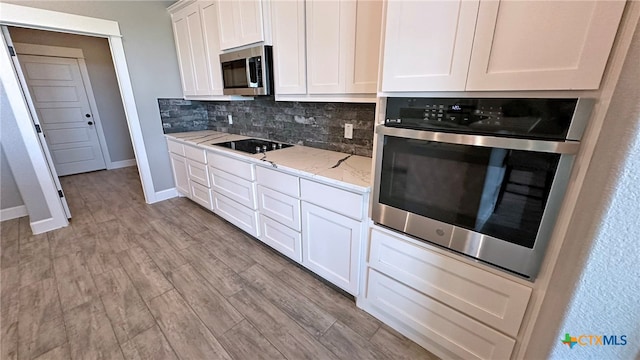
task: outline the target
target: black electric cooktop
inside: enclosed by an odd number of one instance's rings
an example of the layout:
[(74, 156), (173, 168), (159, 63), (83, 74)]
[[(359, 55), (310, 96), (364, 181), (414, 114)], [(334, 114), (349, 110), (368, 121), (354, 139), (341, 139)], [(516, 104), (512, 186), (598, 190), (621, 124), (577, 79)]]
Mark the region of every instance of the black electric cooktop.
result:
[(263, 140), (257, 139), (246, 139), (244, 140), (232, 141), (220, 143), (215, 143), (211, 145), (224, 147), (252, 154), (262, 153), (266, 152), (285, 148), (293, 146), (293, 145), (282, 143)]

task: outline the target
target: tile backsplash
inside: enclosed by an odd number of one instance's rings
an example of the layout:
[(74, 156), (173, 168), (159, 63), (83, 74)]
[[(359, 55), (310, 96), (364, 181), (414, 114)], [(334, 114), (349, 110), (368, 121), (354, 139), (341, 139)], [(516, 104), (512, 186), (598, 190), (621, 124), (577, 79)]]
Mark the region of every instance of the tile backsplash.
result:
[[(371, 157), (372, 153), (373, 132), (375, 112), (375, 104), (361, 103), (275, 102), (272, 97), (262, 97), (251, 101), (200, 101), (176, 99), (158, 99), (164, 133), (204, 130), (213, 130), (230, 133), (263, 138), (283, 142)], [(344, 139), (344, 123), (353, 123), (353, 139)], [(228, 124), (228, 115), (232, 116), (234, 124)]]

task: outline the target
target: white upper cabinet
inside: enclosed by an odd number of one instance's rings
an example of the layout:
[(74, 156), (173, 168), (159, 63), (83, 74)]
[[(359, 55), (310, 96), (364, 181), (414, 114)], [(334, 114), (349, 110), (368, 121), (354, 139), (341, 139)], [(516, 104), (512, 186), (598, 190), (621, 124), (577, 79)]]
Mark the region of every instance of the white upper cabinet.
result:
[(183, 90), (185, 96), (209, 94), (211, 87), (203, 34), (198, 3), (193, 3), (171, 14), (182, 82)]
[(466, 90), (551, 90), (574, 89), (598, 89), (625, 5), (625, 1), (528, 1), (503, 0), (499, 1), (481, 1), (480, 6)]
[(219, 29), (220, 49), (224, 50), (264, 41), (263, 15), (262, 0), (220, 0), (219, 3), (218, 19)]
[(217, 7), (215, 2), (200, 2), (200, 10), (207, 62), (209, 67), (210, 87), (210, 91), (211, 95), (223, 95), (223, 83), (220, 60), (219, 59), (220, 50), (219, 41), (219, 33), (217, 23)]
[(382, 83), (382, 91), (430, 91), (434, 90), (455, 91), (464, 90), (472, 47), (479, 0), (439, 1), (417, 1), (399, 0), (388, 2), (386, 17), (385, 40)]
[(307, 56), (307, 89), (309, 94), (342, 94), (375, 93), (376, 89), (379, 53), (381, 14), (382, 1), (350, 0), (330, 1), (310, 0), (306, 2)]
[(305, 30), (305, 0), (294, 0), (292, 1), (272, 1), (271, 8), (274, 66), (275, 88), (276, 94), (306, 94), (306, 71)]
[(169, 8), (171, 15), (182, 83), (184, 97), (217, 96), (222, 94), (223, 86), (221, 68), (219, 58), (220, 51), (218, 33), (216, 3), (211, 1), (192, 2), (185, 6), (181, 6), (181, 3), (177, 3), (177, 8)]
[(581, 89), (598, 89), (625, 5), (625, 1), (547, 1), (499, 0), (423, 1), (391, 0), (387, 3), (381, 90), (390, 92), (399, 91), (558, 90)]

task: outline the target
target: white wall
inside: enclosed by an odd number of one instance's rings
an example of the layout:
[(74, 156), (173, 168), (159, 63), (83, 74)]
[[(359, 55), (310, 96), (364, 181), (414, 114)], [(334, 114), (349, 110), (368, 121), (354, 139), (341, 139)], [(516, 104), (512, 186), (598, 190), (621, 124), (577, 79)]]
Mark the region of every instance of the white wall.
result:
[(2, 0), (6, 2), (26, 6), (117, 21), (119, 24), (136, 102), (155, 190), (159, 191), (174, 187), (166, 145), (163, 134), (157, 99), (182, 97), (178, 66), (170, 18), (166, 9), (174, 1), (48, 1)]
[(10, 27), (10, 35), (14, 43), (24, 43), (75, 48), (82, 49), (85, 57), (85, 61), (105, 136), (110, 158), (112, 162), (133, 159), (134, 155), (123, 106), (108, 41), (107, 39), (102, 38), (20, 28)]
[(8, 209), (19, 206), (24, 205), (23, 201), (13, 175), (10, 168), (3, 149), (0, 145), (0, 209)]
[[(634, 36), (586, 177), (570, 227), (566, 243), (581, 244), (581, 246), (567, 246), (561, 253), (559, 263), (554, 273), (556, 280), (550, 284), (548, 297), (554, 299), (547, 308), (543, 307), (541, 316), (554, 316), (560, 320), (557, 329), (540, 329), (534, 336), (546, 337), (551, 352), (549, 357), (557, 359), (632, 359), (640, 356), (640, 264), (640, 166), (640, 65), (640, 27)], [(582, 334), (605, 335), (627, 335), (627, 346), (575, 346), (571, 349), (559, 342), (566, 332), (575, 337)], [(561, 311), (557, 312), (553, 306), (559, 307)]]

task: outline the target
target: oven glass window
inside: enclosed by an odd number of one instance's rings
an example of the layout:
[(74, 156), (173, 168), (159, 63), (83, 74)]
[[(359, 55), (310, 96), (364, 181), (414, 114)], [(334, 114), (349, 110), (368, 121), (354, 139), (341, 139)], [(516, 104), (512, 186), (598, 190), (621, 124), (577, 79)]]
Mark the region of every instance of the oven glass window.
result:
[(556, 154), (450, 144), (385, 136), (383, 152), (380, 191), (380, 203), (491, 236), (529, 248), (533, 246), (560, 157)]
[(246, 64), (246, 59), (241, 59), (239, 60), (230, 61), (222, 63), (223, 80), (225, 88), (248, 88), (248, 82)]

